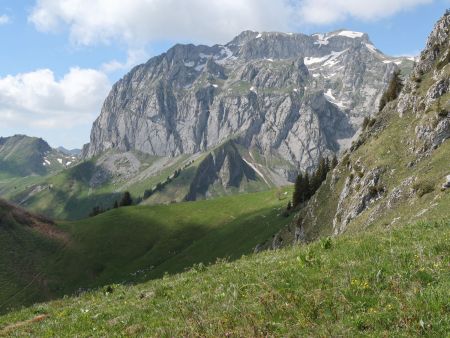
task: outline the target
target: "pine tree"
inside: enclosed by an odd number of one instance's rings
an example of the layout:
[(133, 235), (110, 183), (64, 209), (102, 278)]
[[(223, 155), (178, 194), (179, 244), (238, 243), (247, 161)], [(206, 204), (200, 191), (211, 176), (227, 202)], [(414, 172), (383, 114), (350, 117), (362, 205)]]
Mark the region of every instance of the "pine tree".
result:
[(290, 200), (287, 205), (287, 209), (286, 207), (287, 211), (290, 211), (292, 208), (292, 204)]
[(396, 70), (393, 74), (391, 80), (387, 89), (382, 96), (380, 101), (379, 110), (381, 111), (385, 107), (387, 103), (396, 99), (400, 93), (403, 86), (403, 84), (402, 80), (400, 76), (400, 70)]
[(310, 178), (308, 172), (306, 172), (303, 181), (303, 192), (302, 197), (303, 195), (303, 201), (306, 201), (310, 199), (312, 195), (311, 191), (312, 193)]
[(293, 196), (293, 207), (297, 207), (298, 205), (304, 201), (303, 190), (303, 176), (301, 172), (300, 172), (296, 179), (294, 191)]
[(132, 201), (131, 195), (128, 191), (124, 192), (124, 193), (119, 205), (122, 207), (123, 206), (128, 206), (132, 205), (133, 199)]

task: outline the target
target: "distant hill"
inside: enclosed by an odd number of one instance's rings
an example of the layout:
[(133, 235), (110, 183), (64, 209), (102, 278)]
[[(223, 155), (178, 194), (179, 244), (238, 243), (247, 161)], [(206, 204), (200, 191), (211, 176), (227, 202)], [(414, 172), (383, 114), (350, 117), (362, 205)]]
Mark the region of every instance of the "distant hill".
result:
[(67, 155), (51, 148), (46, 141), (40, 138), (25, 136), (27, 135), (15, 135), (10, 137), (0, 137), (0, 177), (20, 177), (32, 175), (37, 175), (42, 176), (65, 168), (75, 162), (76, 158), (71, 155)]
[(56, 149), (57, 150), (62, 153), (67, 155), (78, 156), (81, 154), (81, 149), (70, 149), (70, 150), (65, 148), (61, 146)]

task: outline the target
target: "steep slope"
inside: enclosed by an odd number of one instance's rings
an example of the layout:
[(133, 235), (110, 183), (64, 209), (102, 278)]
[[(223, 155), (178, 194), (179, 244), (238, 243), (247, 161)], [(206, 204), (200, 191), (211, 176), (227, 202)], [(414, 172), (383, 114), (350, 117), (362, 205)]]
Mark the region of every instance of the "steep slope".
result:
[(161, 277), (166, 273), (179, 273), (195, 264), (215, 262), (219, 258), (235, 259), (252, 252), (255, 245), (276, 232), (292, 220), (281, 212), (292, 189), (282, 189), (253, 194), (225, 197), (207, 201), (189, 202), (160, 206), (122, 207), (91, 218), (74, 222), (58, 222), (57, 228), (46, 220), (32, 216), (24, 211), (2, 202), (0, 210), (0, 312), (6, 311), (8, 307), (25, 305), (38, 301), (46, 300), (111, 283), (133, 283)]
[(48, 286), (52, 282), (53, 276), (48, 273), (48, 263), (54, 261), (63, 248), (69, 242), (69, 237), (46, 218), (31, 214), (0, 199), (0, 312), (5, 311), (9, 306), (19, 304), (29, 304), (33, 302), (47, 300), (52, 293)]
[(88, 336), (134, 336), (157, 337), (200, 336), (207, 337), (230, 336), (244, 337), (273, 336), (343, 336), (446, 337), (450, 329), (448, 294), (450, 277), (448, 266), (450, 254), (450, 224), (442, 222), (406, 225), (387, 231), (376, 230), (354, 236), (343, 236), (334, 240), (314, 243), (305, 247), (297, 247), (245, 257), (235, 262), (221, 261), (210, 267), (198, 265), (184, 273), (134, 286), (115, 285), (99, 290), (45, 304), (41, 304), (0, 317), (0, 335), (11, 336)]
[(339, 31), (323, 35), (318, 34), (310, 36), (301, 34), (261, 33), (246, 31), (225, 45), (205, 46), (179, 45), (135, 68), (114, 86), (105, 102), (100, 116), (94, 123), (91, 134), (91, 143), (84, 148), (83, 153), (86, 158), (98, 155), (109, 149), (124, 151), (135, 150), (163, 157), (202, 152), (219, 145), (233, 136), (245, 148), (254, 148), (264, 156), (275, 155), (302, 169), (310, 169), (317, 163), (319, 156), (337, 152), (347, 145), (365, 116), (374, 113), (379, 99), (393, 71), (402, 63), (413, 64), (410, 60), (389, 58), (376, 49), (365, 34), (345, 31)]
[(449, 84), (450, 72), (450, 40), (449, 35), (450, 15), (446, 14), (436, 25), (428, 40), (426, 47), (412, 73), (406, 82), (398, 99), (388, 103), (384, 110), (371, 119), (360, 137), (344, 155), (337, 168), (328, 175), (326, 182), (306, 206), (301, 210), (295, 225), (279, 234), (285, 243), (296, 240), (309, 241), (321, 235), (336, 235), (350, 231), (359, 231), (378, 226), (391, 227), (397, 224), (421, 220), (446, 219), (450, 217), (450, 193), (449, 187), (450, 161), (450, 88)]

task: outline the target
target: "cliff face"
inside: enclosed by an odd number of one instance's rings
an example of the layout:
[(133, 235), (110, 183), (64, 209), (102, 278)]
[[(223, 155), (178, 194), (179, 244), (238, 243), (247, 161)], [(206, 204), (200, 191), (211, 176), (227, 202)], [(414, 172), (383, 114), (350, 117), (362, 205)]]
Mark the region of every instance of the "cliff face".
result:
[(450, 215), (450, 186), (449, 182), (450, 168), (450, 88), (448, 80), (450, 76), (450, 14), (446, 14), (438, 22), (430, 35), (426, 47), (397, 99), (387, 104), (385, 108), (373, 118), (349, 150), (345, 152), (338, 166), (329, 173), (326, 181), (306, 205), (300, 210), (294, 223), (279, 233), (273, 241), (266, 243), (266, 247), (276, 247), (283, 243), (291, 243), (295, 241), (308, 241), (324, 235), (338, 235), (346, 232), (359, 231), (378, 226), (389, 229), (397, 225), (412, 222), (448, 219)]
[(86, 159), (110, 149), (117, 149), (121, 151), (138, 150), (149, 154), (167, 157), (200, 152), (221, 144), (233, 136), (241, 145), (258, 149), (262, 156), (275, 153), (295, 166), (304, 169), (313, 167), (320, 156), (337, 152), (346, 147), (360, 125), (364, 116), (374, 113), (379, 99), (393, 71), (400, 65), (411, 64), (410, 60), (388, 58), (376, 49), (365, 34), (346, 31), (312, 35), (273, 33), (261, 33), (246, 31), (227, 44), (211, 46), (176, 45), (165, 53), (151, 59), (145, 64), (136, 67), (115, 85), (106, 100), (100, 115), (93, 125), (90, 144), (84, 148), (83, 154)]

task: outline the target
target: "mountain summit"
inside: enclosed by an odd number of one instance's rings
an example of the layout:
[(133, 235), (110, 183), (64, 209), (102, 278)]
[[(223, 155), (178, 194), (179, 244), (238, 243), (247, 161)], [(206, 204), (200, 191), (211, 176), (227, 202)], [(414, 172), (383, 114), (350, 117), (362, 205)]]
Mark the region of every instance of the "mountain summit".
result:
[[(289, 163), (295, 168), (306, 170), (313, 168), (321, 156), (327, 156), (346, 148), (365, 118), (377, 110), (379, 100), (393, 72), (400, 67), (411, 67), (413, 61), (406, 58), (390, 58), (375, 48), (366, 34), (344, 30), (330, 33), (309, 35), (289, 33), (245, 31), (225, 45), (204, 46), (176, 45), (164, 53), (133, 69), (114, 85), (104, 104), (100, 115), (93, 125), (90, 143), (83, 148), (83, 158), (90, 158), (111, 149), (122, 151), (137, 150), (148, 154), (166, 157), (203, 152), (232, 138), (239, 144), (249, 149), (256, 149), (262, 158), (277, 158), (278, 162)], [(286, 178), (292, 178), (292, 173), (283, 165), (278, 168), (272, 161), (272, 169)]]

